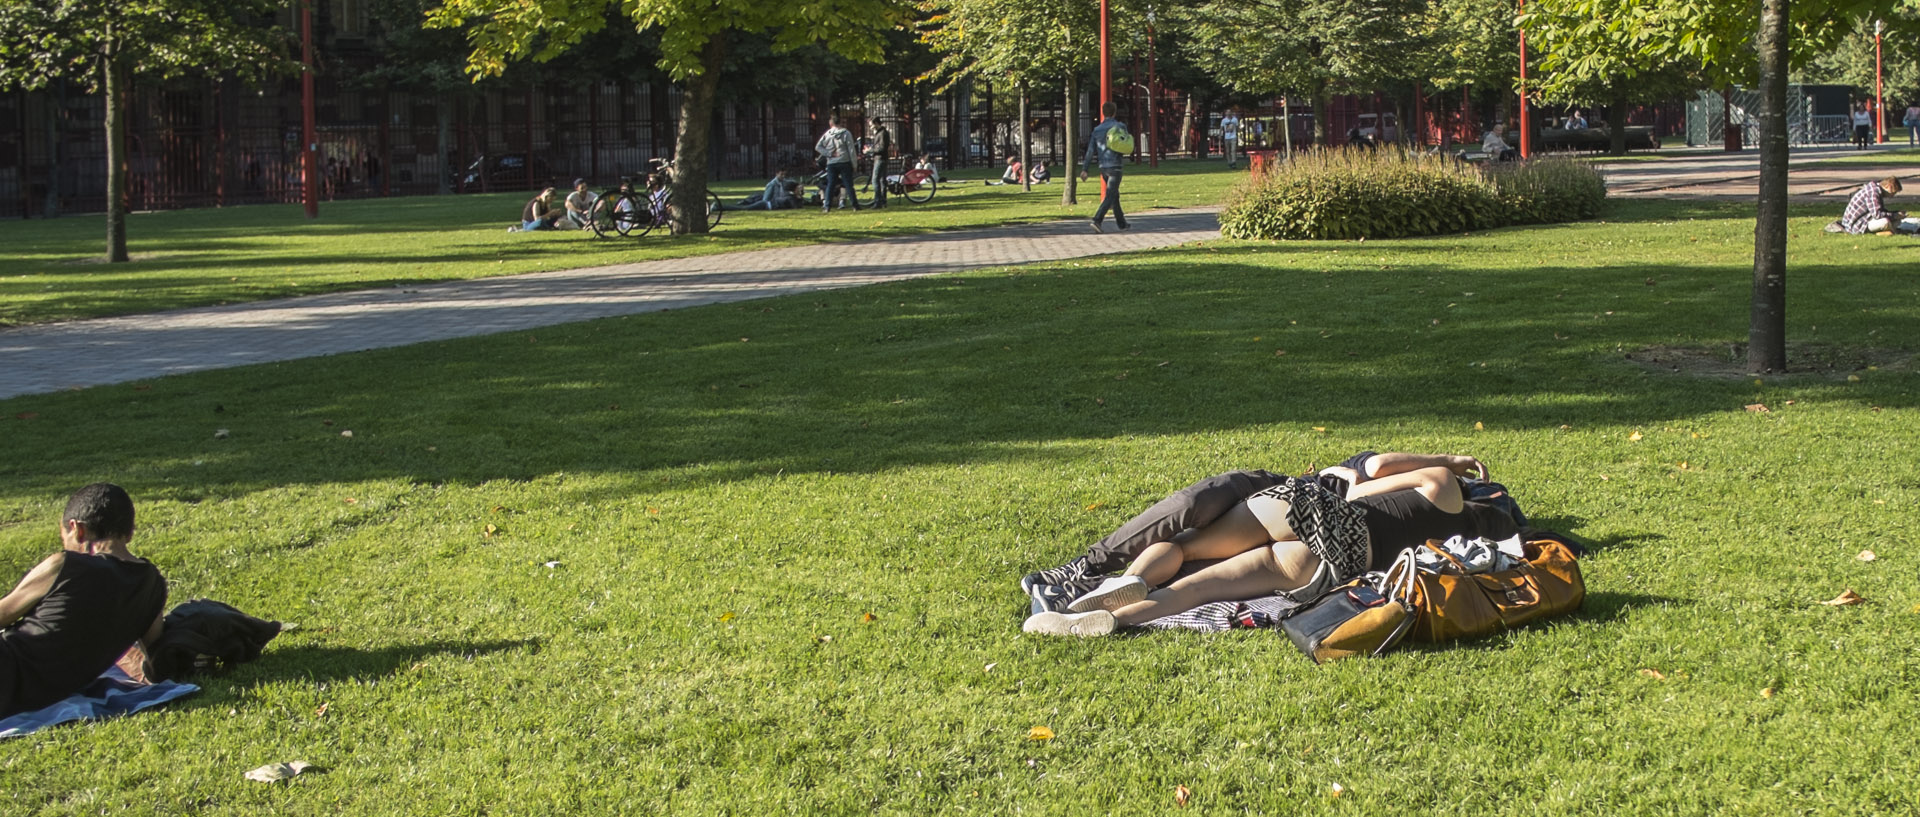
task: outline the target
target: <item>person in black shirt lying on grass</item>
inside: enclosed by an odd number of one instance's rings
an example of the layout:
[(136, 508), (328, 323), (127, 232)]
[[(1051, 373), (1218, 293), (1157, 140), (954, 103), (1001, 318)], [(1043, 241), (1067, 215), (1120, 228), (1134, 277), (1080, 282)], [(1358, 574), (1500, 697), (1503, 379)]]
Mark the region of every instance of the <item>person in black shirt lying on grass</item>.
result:
[[(1502, 539), (1519, 532), (1513, 517), (1491, 505), (1467, 501), (1462, 477), (1487, 478), (1487, 468), (1475, 458), (1452, 455), (1388, 453), (1361, 456), (1345, 468), (1323, 469), (1321, 476), (1338, 476), (1335, 480), (1280, 477), (1262, 472), (1235, 472), (1236, 485), (1262, 474), (1252, 485), (1268, 482), (1216, 517), (1138, 550), (1122, 576), (1111, 578), (1071, 603), (1066, 612), (1038, 612), (1026, 620), (1024, 631), (1052, 635), (1098, 636), (1214, 602), (1277, 594), (1305, 603), (1346, 580), (1391, 561), (1402, 549), (1457, 534)], [(1221, 560), (1188, 576), (1174, 579), (1186, 560)], [(1156, 507), (1122, 528), (1122, 532), (1159, 520)], [(1344, 496), (1328, 489), (1328, 484), (1345, 487)], [(1105, 541), (1090, 556), (1115, 556), (1101, 551)], [(1167, 501), (1179, 505), (1180, 494)]]
[[(108, 483), (95, 483), (71, 496), (60, 525), (62, 550), (42, 560), (0, 603), (0, 717), (42, 708), (78, 692), (134, 648), (160, 638), (167, 591), (165, 581), (153, 564), (135, 556), (126, 548), (133, 535), (134, 508), (125, 490)], [(137, 668), (140, 656), (137, 652), (129, 656)]]

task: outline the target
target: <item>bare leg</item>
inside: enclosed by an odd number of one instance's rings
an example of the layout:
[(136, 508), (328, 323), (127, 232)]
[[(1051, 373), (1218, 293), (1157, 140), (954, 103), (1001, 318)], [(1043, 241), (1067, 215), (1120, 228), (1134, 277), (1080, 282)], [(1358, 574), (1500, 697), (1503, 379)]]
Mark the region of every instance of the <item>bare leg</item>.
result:
[(1163, 589), (1150, 593), (1146, 599), (1113, 611), (1119, 627), (1137, 626), (1153, 619), (1186, 611), (1210, 602), (1247, 599), (1303, 586), (1311, 580), (1322, 561), (1298, 541), (1284, 541), (1242, 553), (1183, 578)]
[[(1276, 537), (1242, 502), (1209, 525), (1182, 533), (1172, 541), (1155, 543), (1144, 550), (1126, 570), (1126, 575), (1137, 576), (1151, 586), (1160, 586), (1172, 580), (1186, 560), (1224, 559), (1253, 550), (1281, 538), (1287, 538), (1292, 535), (1282, 527), (1282, 536)], [(1279, 518), (1285, 518), (1285, 503), (1277, 503), (1282, 506)]]

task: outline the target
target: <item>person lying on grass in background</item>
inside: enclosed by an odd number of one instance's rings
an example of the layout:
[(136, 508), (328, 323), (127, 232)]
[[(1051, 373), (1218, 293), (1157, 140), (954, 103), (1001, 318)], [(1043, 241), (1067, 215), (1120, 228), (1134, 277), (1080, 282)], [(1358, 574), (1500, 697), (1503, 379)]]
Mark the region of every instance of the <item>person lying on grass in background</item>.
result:
[[(1344, 469), (1327, 469), (1321, 474), (1332, 479), (1278, 477), (1217, 516), (1141, 549), (1122, 576), (1109, 579), (1071, 603), (1066, 612), (1044, 611), (1026, 619), (1024, 631), (1052, 635), (1099, 636), (1217, 601), (1242, 600), (1275, 593), (1305, 604), (1343, 581), (1390, 562), (1404, 548), (1457, 535), (1504, 539), (1520, 531), (1512, 516), (1494, 506), (1466, 500), (1465, 477), (1487, 478), (1486, 466), (1470, 456), (1391, 453), (1359, 457)], [(1254, 485), (1275, 476), (1265, 472), (1235, 472), (1234, 486)], [(1174, 578), (1187, 560), (1221, 560), (1178, 580)], [(1123, 528), (1152, 529), (1138, 518)], [(1166, 512), (1163, 502), (1148, 514)], [(1328, 489), (1345, 485), (1343, 494)]]
[(574, 181), (572, 192), (567, 195), (564, 202), (568, 221), (580, 229), (590, 229), (592, 218), (591, 212), (598, 197), (588, 189), (588, 183), (583, 177)]
[(1884, 206), (1884, 196), (1899, 194), (1903, 188), (1900, 178), (1891, 176), (1875, 182), (1867, 183), (1851, 197), (1840, 220), (1828, 226), (1829, 231), (1837, 224), (1840, 230), (1850, 234), (1878, 233), (1890, 230), (1905, 218), (1905, 213), (1887, 211)]
[(119, 660), (136, 668), (142, 663), (139, 648), (160, 638), (168, 586), (156, 567), (127, 550), (134, 530), (134, 507), (128, 494), (116, 485), (96, 482), (71, 496), (60, 523), (62, 549), (38, 563), (0, 603), (0, 718), (46, 707), (81, 690)]
[(544, 189), (524, 206), (520, 225), (509, 228), (509, 232), (557, 229), (557, 225), (565, 216), (565, 211), (555, 199), (555, 188), (548, 187)]
[(789, 181), (787, 171), (781, 168), (762, 190), (748, 196), (736, 205), (724, 205), (723, 210), (765, 210), (796, 208), (800, 202), (796, 194), (797, 183)]

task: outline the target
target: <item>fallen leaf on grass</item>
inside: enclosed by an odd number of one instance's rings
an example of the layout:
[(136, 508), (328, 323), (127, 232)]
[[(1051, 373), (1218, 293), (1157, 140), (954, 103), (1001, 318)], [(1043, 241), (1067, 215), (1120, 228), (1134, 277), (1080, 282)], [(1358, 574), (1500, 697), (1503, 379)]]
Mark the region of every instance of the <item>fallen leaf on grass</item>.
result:
[(1055, 737), (1055, 733), (1049, 728), (1045, 726), (1033, 726), (1028, 733), (1028, 739), (1035, 741), (1041, 741), (1050, 740)]
[(1178, 807), (1184, 808), (1188, 803), (1191, 797), (1191, 792), (1185, 785), (1176, 785), (1174, 792), (1174, 798)]
[(1655, 669), (1647, 668), (1638, 669), (1638, 674), (1656, 680), (1666, 680), (1667, 676), (1663, 673)]
[(311, 771), (318, 770), (312, 764), (297, 760), (292, 762), (269, 764), (249, 771), (244, 775), (247, 779), (262, 782), (273, 782), (287, 779)]
[(1754, 413), (1767, 413), (1771, 410), (1763, 403), (1746, 404), (1744, 407), (1746, 411)]
[(1772, 698), (1775, 694), (1774, 688), (1768, 687), (1761, 690), (1760, 695), (1763, 698)]
[(1331, 785), (1330, 798), (1338, 798), (1342, 796), (1346, 790), (1342, 784), (1336, 782)]
[(829, 643), (833, 640), (831, 635), (821, 635), (816, 639), (821, 643)]
[(220, 428), (215, 430), (213, 436), (217, 439), (227, 439), (230, 435), (230, 431), (226, 428)]
[(349, 430), (343, 430), (340, 434), (341, 437), (346, 438), (352, 438), (354, 435), (353, 431)]
[(1324, 433), (1327, 431), (1327, 427), (1320, 426), (1311, 427), (1313, 431), (1318, 432)]
[(991, 672), (997, 666), (997, 662), (993, 662), (985, 665), (983, 672)]
[(862, 623), (871, 623), (877, 620), (877, 616), (876, 616), (870, 612), (867, 612), (862, 614)]
[(498, 528), (494, 524), (489, 524), (484, 527), (483, 536), (490, 538), (498, 532)]
[(1476, 431), (1484, 430), (1484, 426), (1482, 422), (1476, 421), (1474, 427)]
[(1102, 502), (1094, 502), (1085, 506), (1084, 510), (1091, 511), (1105, 506), (1106, 503)]
[(545, 568), (552, 569), (559, 567), (562, 563), (556, 560), (557, 561), (549, 561), (542, 563)]
[(1843, 606), (1854, 605), (1863, 603), (1867, 600), (1850, 589), (1847, 589), (1838, 596), (1831, 600), (1820, 603), (1829, 606)]
[(320, 705), (314, 712), (315, 717), (324, 717), (328, 711), (330, 706), (330, 702)]
[(1857, 560), (1863, 562), (1871, 562), (1877, 559), (1877, 555), (1872, 550), (1862, 550), (1856, 557)]
[(721, 622), (727, 622), (733, 620), (737, 617), (735, 612), (729, 611), (720, 615), (717, 619)]
[(1639, 441), (1644, 438), (1640, 431), (1636, 430), (1629, 434), (1627, 439), (1630, 441)]

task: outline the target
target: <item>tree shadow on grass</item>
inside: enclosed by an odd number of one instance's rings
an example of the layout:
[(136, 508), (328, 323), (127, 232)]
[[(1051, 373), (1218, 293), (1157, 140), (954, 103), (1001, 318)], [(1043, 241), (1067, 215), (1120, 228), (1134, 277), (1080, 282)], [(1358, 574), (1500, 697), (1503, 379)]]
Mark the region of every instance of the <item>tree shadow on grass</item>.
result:
[[(478, 641), (434, 641), (372, 649), (311, 645), (284, 647), (270, 645), (259, 659), (211, 676), (198, 674), (181, 680), (202, 685), (204, 691), (216, 694), (195, 696), (186, 702), (191, 706), (223, 704), (229, 699), (226, 690), (242, 691), (267, 684), (291, 681), (319, 685), (345, 681), (367, 681), (393, 676), (436, 657), (449, 656), (469, 660), (496, 653), (522, 650), (537, 652), (542, 644), (538, 638), (514, 640)], [(299, 637), (295, 631), (279, 638)]]

